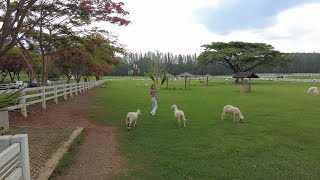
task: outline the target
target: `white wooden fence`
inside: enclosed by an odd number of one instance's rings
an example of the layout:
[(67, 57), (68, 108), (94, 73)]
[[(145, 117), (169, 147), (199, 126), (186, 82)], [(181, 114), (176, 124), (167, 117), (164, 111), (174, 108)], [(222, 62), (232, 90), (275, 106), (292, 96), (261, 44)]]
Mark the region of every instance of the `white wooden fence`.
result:
[[(9, 107), (8, 106), (8, 110), (11, 110), (20, 109), (21, 113), (24, 117), (27, 117), (27, 106), (38, 103), (41, 103), (43, 109), (46, 109), (46, 101), (53, 99), (56, 104), (58, 104), (58, 98), (63, 97), (65, 101), (66, 99), (67, 101), (68, 97), (73, 97), (73, 96), (88, 90), (105, 82), (105, 80), (101, 80), (97, 81), (94, 81), (77, 83), (69, 84), (62, 84), (51, 86), (47, 86), (31, 88), (26, 88), (21, 91), (21, 95), (20, 101), (17, 105)], [(10, 92), (15, 90), (10, 90), (6, 92)], [(0, 91), (0, 93), (2, 92), (4, 91)]]
[(312, 82), (317, 83), (315, 82), (320, 82), (320, 79), (299, 79), (283, 78), (258, 78), (256, 79), (251, 79), (254, 80), (260, 81), (258, 80), (265, 81), (277, 81), (292, 82)]
[(10, 84), (0, 84), (0, 90), (10, 89), (8, 88), (10, 88)]
[(29, 155), (28, 140), (28, 136), (25, 134), (19, 134), (21, 135), (17, 135), (11, 136), (12, 135), (4, 136), (0, 136), (0, 179), (3, 180), (30, 180), (30, 172)]

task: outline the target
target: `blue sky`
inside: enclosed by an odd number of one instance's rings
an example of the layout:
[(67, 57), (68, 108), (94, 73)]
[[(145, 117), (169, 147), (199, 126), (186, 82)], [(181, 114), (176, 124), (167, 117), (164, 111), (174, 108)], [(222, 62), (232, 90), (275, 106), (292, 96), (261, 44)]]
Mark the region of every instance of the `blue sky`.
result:
[(226, 3), (221, 3), (220, 7), (209, 7), (200, 9), (196, 12), (201, 15), (199, 21), (205, 25), (210, 31), (221, 34), (227, 34), (233, 32), (233, 31), (257, 28), (261, 29), (270, 26), (275, 23), (275, 19), (278, 14), (283, 11), (299, 5), (306, 4), (312, 2), (317, 2), (317, 0), (279, 0), (275, 1), (267, 0), (233, 0), (229, 1), (227, 0)]
[(131, 13), (126, 17), (133, 22), (128, 27), (118, 27), (114, 25), (102, 23), (98, 24), (119, 37), (119, 41), (125, 45), (129, 51), (134, 52), (160, 51), (186, 54), (201, 53), (203, 49), (201, 45), (218, 41), (225, 42), (234, 41), (257, 42), (265, 43), (273, 45), (275, 49), (285, 52), (320, 52), (320, 0), (235, 0), (119, 0), (125, 3), (124, 8)]

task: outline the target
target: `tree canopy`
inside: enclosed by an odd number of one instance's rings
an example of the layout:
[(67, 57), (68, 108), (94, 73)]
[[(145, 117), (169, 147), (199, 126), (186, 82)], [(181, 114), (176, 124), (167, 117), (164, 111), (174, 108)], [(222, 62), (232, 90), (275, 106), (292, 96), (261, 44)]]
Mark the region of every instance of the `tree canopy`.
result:
[[(112, 41), (113, 37), (106, 30), (93, 26), (92, 23), (105, 22), (121, 26), (131, 23), (123, 17), (129, 13), (123, 9), (124, 3), (120, 2), (113, 2), (113, 0), (94, 0), (90, 1), (76, 0), (43, 0), (39, 1), (35, 0), (6, 0), (0, 2), (0, 59), (7, 59), (6, 54), (13, 48), (20, 48), (23, 59), (28, 66), (33, 77), (38, 74), (37, 82), (40, 80), (34, 61), (41, 57), (41, 84), (45, 85), (50, 72), (48, 72), (49, 64), (54, 64), (49, 61), (54, 55), (78, 46), (86, 46), (81, 49), (88, 51), (90, 56), (81, 56), (89, 62), (89, 59), (95, 63), (89, 63), (96, 67), (89, 70), (94, 69), (97, 77), (105, 71), (110, 70), (111, 64), (118, 61), (115, 57), (115, 53), (123, 53), (124, 51), (116, 41)], [(103, 37), (95, 39), (97, 50), (93, 48), (95, 52), (91, 52), (83, 39), (84, 37), (95, 36), (98, 34)], [(33, 57), (33, 52), (38, 55), (35, 60)], [(84, 73), (84, 70), (80, 73), (89, 75), (89, 72)], [(28, 49), (33, 49), (32, 52)], [(79, 49), (72, 49), (76, 51)]]
[(291, 58), (286, 54), (273, 49), (275, 48), (271, 45), (263, 43), (259, 43), (239, 42), (233, 41), (228, 43), (220, 42), (212, 42), (211, 44), (203, 45), (205, 51), (201, 53), (197, 59), (198, 63), (203, 66), (214, 63), (219, 64), (231, 69), (236, 73), (249, 71), (257, 67), (266, 65), (271, 66), (277, 65), (281, 63), (291, 63)]

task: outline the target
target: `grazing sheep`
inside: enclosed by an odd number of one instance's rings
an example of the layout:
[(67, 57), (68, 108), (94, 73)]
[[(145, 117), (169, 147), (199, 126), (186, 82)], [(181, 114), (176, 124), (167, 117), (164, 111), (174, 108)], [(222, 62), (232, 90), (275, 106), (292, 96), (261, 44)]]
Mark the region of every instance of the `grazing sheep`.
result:
[(180, 128), (181, 123), (181, 119), (183, 120), (184, 126), (185, 127), (187, 126), (185, 125), (186, 119), (183, 111), (179, 110), (178, 109), (176, 105), (174, 104), (170, 107), (173, 108), (174, 108), (174, 120), (176, 120), (179, 125)]
[(137, 112), (128, 112), (126, 119), (126, 124), (128, 128), (128, 131), (130, 131), (131, 127), (130, 127), (132, 122), (135, 121), (134, 124), (134, 128), (136, 125), (136, 123), (139, 115), (141, 115), (141, 112), (138, 108)]
[(223, 112), (221, 116), (221, 119), (224, 120), (224, 117), (226, 114), (227, 113), (233, 114), (234, 118), (233, 117), (233, 121), (236, 121), (236, 116), (238, 116), (237, 120), (237, 122), (239, 118), (240, 120), (240, 122), (243, 123), (244, 119), (243, 115), (242, 114), (239, 109), (239, 108), (229, 105), (227, 105), (223, 108)]
[(148, 85), (149, 84), (145, 84), (144, 87), (147, 87)]
[(319, 95), (320, 93), (318, 89), (314, 89), (316, 90), (312, 91), (312, 94), (317, 95)]
[(310, 87), (307, 92), (310, 93), (314, 93), (312, 92), (319, 89), (316, 87)]

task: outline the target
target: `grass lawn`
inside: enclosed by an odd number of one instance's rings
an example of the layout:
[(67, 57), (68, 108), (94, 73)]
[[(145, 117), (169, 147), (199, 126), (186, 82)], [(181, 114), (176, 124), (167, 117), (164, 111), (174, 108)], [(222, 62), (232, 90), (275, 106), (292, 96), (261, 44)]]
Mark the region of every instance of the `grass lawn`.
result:
[[(239, 93), (240, 86), (232, 84), (226, 84), (226, 80), (211, 80), (208, 87), (201, 85), (196, 81), (191, 82), (191, 90), (168, 90), (162, 89), (158, 94), (158, 107), (157, 115), (153, 118), (149, 113), (151, 109), (151, 100), (149, 94), (149, 89), (142, 86), (145, 82), (141, 81), (118, 81), (108, 82), (97, 91), (97, 105), (91, 109), (90, 115), (96, 123), (104, 125), (119, 125), (121, 132), (119, 139), (121, 143), (120, 151), (127, 159), (129, 173), (117, 175), (115, 179), (239, 179), (320, 179), (320, 96), (314, 96), (306, 93), (308, 87), (314, 86), (314, 83), (302, 83), (255, 81), (252, 87), (253, 93)], [(232, 122), (232, 115), (222, 122), (220, 118), (223, 106), (228, 104), (239, 107), (245, 118), (245, 123), (241, 124)], [(173, 112), (170, 108), (172, 104), (176, 104), (178, 108), (184, 111), (187, 119), (186, 128), (178, 128), (173, 119)], [(141, 109), (142, 113), (137, 122), (137, 127), (128, 132), (125, 123), (126, 112)], [(169, 87), (183, 88), (183, 82), (169, 82)], [(149, 87), (152, 82), (148, 81)]]

